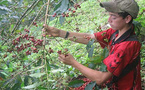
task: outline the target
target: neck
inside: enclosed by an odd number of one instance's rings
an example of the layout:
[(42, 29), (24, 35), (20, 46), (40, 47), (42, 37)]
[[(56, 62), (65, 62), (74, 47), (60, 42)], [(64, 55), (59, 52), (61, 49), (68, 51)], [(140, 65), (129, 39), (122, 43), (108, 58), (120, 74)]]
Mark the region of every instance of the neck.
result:
[(119, 30), (118, 37), (122, 36), (126, 31), (130, 29), (132, 25), (126, 25), (125, 27)]
[(115, 40), (115, 41), (120, 37), (128, 30), (130, 29), (132, 25), (126, 25), (125, 27), (119, 30), (117, 31), (119, 31), (118, 35)]

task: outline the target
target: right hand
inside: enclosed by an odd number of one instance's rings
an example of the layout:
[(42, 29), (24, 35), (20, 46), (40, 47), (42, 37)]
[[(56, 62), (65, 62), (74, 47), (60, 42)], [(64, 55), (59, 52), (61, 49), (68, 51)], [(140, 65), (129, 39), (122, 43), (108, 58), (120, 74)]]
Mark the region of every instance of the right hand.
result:
[(49, 35), (51, 37), (59, 37), (60, 33), (60, 30), (56, 28), (48, 26), (49, 25), (44, 24), (43, 27), (43, 29), (41, 30), (45, 31), (46, 35)]

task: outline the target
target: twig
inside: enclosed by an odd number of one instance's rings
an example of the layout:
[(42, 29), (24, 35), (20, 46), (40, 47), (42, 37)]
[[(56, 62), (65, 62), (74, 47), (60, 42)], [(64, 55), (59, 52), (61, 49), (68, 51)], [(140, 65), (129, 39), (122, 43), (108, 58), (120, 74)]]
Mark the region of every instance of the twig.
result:
[[(47, 82), (49, 78), (48, 77), (47, 62), (46, 59), (47, 61), (46, 56), (45, 49), (46, 37), (44, 37), (44, 42), (43, 46), (44, 52), (45, 62), (45, 66), (47, 77)], [(49, 0), (48, 0), (47, 5), (45, 16), (45, 19), (44, 24), (47, 24), (47, 17), (49, 6)]]
[(38, 3), (38, 1), (41, 1), (40, 0), (36, 1), (34, 1), (30, 7), (25, 11), (21, 17), (17, 22), (15, 26), (12, 31), (12, 35), (17, 28), (21, 22), (22, 20), (26, 15), (29, 10), (35, 5), (37, 5), (34, 3)]
[(30, 28), (35, 21), (38, 16), (42, 10), (43, 8), (46, 4), (44, 4), (39, 11), (36, 16), (31, 23), (28, 28), (29, 30)]
[[(15, 26), (14, 27), (11, 33), (12, 35), (14, 32), (18, 27), (20, 25), (23, 18), (27, 16), (26, 15), (31, 8), (37, 5), (37, 4), (40, 0), (36, 1), (34, 1), (30, 7), (22, 14), (21, 18), (17, 21)], [(5, 42), (1, 44), (4, 45), (8, 40), (9, 39), (11, 38), (9, 37), (8, 36), (7, 40), (3, 41)], [(10, 36), (12, 36), (11, 34)]]

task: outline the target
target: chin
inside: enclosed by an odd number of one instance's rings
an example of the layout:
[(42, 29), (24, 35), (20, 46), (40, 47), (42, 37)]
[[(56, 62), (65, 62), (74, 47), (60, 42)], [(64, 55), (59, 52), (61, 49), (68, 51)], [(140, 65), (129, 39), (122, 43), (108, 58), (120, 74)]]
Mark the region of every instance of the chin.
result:
[(119, 30), (117, 28), (111, 27), (113, 30)]

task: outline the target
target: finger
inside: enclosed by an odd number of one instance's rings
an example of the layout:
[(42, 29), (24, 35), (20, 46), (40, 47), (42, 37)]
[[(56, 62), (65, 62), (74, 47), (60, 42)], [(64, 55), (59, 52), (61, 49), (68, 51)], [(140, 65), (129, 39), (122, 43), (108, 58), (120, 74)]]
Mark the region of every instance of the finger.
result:
[(45, 32), (46, 31), (43, 27), (42, 31)]
[(63, 62), (64, 60), (62, 58), (58, 57), (59, 60)]
[(43, 26), (46, 26), (46, 24), (43, 24)]
[(64, 59), (64, 55), (63, 54), (59, 54), (59, 57), (63, 59)]

